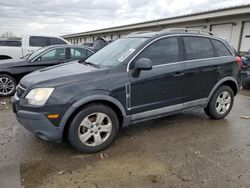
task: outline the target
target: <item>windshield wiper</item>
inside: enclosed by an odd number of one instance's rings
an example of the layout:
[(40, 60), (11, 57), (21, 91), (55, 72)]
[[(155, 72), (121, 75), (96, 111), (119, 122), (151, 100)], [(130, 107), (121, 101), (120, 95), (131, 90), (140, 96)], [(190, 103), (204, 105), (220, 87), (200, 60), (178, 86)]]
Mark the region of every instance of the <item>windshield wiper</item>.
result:
[(90, 62), (87, 62), (83, 60), (80, 60), (77, 62), (82, 63), (85, 65), (89, 65), (92, 66), (96, 68), (100, 68), (98, 65)]

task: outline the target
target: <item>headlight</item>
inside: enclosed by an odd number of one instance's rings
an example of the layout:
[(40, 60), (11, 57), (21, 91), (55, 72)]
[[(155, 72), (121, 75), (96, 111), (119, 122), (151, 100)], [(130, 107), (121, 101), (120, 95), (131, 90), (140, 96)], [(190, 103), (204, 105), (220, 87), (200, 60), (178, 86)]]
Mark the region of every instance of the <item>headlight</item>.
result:
[(26, 95), (25, 99), (26, 98), (27, 99), (29, 104), (39, 106), (43, 106), (46, 102), (54, 90), (54, 88), (37, 88), (32, 90)]

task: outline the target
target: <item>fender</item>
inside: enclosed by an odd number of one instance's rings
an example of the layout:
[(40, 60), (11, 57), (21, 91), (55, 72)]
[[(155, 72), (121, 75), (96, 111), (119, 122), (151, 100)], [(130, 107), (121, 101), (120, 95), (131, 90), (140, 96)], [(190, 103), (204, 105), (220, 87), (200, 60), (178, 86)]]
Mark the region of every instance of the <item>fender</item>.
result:
[(222, 84), (227, 81), (233, 81), (237, 87), (238, 92), (239, 91), (239, 87), (237, 82), (235, 78), (228, 76), (229, 77), (224, 77), (224, 78), (217, 82), (211, 91), (208, 97), (206, 103), (206, 107), (209, 102), (212, 96), (218, 87)]
[(60, 123), (59, 128), (62, 134), (67, 121), (70, 117), (75, 111), (78, 108), (83, 105), (89, 102), (93, 101), (102, 100), (107, 101), (112, 103), (118, 107), (122, 113), (123, 119), (123, 125), (121, 126), (128, 126), (130, 122), (130, 117), (128, 116), (127, 115), (125, 110), (123, 106), (119, 101), (114, 98), (110, 96), (104, 95), (92, 95), (88, 97), (86, 97), (74, 103), (67, 111), (64, 115)]

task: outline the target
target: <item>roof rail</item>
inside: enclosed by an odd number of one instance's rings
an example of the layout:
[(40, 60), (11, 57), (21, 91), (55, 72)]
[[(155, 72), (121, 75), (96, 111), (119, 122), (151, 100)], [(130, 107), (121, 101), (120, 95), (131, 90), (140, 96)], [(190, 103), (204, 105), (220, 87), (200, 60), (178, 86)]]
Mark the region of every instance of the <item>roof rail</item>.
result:
[(166, 28), (168, 29), (164, 29), (160, 31), (159, 32), (159, 33), (172, 32), (182, 32), (189, 33), (187, 32), (202, 34), (214, 35), (215, 34), (209, 31), (206, 31), (197, 29), (187, 28)]
[(127, 36), (138, 34), (149, 33), (153, 31), (137, 31), (135, 32), (129, 33)]

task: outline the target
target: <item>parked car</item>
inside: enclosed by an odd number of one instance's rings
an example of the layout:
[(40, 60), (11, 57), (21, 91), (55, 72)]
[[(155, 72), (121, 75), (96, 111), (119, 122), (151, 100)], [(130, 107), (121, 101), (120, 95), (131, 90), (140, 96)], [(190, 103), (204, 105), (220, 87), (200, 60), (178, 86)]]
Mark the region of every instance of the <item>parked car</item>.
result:
[(109, 41), (104, 38), (100, 37), (98, 37), (93, 44), (92, 48), (91, 49), (96, 52), (103, 48), (104, 47), (109, 44)]
[(120, 128), (139, 122), (164, 116), (194, 107), (204, 108), (207, 115), (213, 119), (221, 119), (226, 117), (231, 110), (235, 96), (239, 91), (242, 62), (231, 47), (228, 42), (217, 37), (199, 32), (189, 32), (185, 29), (178, 31), (166, 31), (128, 35), (111, 43), (90, 57), (84, 62), (78, 62), (34, 72), (24, 77), (21, 81), (13, 100), (13, 110), (21, 124), (40, 138), (52, 141), (60, 141), (65, 137), (74, 148), (83, 153), (91, 153), (100, 151), (111, 145), (117, 135)]
[(93, 47), (93, 43), (91, 42), (86, 42), (81, 45), (83, 45), (87, 47), (92, 48)]
[(250, 64), (248, 65), (244, 65), (242, 69), (242, 87), (245, 89), (250, 89)]
[(242, 87), (245, 89), (250, 89), (250, 48), (247, 53), (246, 55), (245, 53), (245, 55), (241, 57), (243, 62), (242, 75)]
[(69, 45), (55, 45), (41, 48), (37, 50), (31, 54), (22, 59), (14, 59), (4, 60), (0, 61), (0, 97), (13, 95), (16, 87), (21, 78), (31, 72), (37, 70), (47, 67), (81, 59), (85, 59), (90, 56), (94, 53), (91, 49), (84, 47)]
[(0, 47), (3, 46), (7, 46), (12, 47), (10, 46), (15, 47), (20, 47), (22, 45), (21, 38), (9, 38), (3, 39), (5, 38), (0, 38)]
[(65, 44), (69, 44), (67, 41), (60, 37), (40, 36), (28, 35), (26, 35), (21, 38), (14, 39), (0, 40), (0, 60), (7, 59), (21, 58), (31, 53), (35, 50), (45, 46), (54, 45)]

